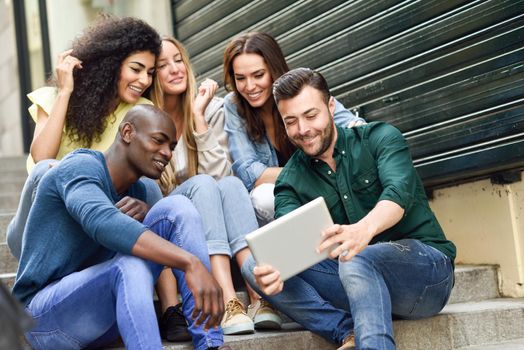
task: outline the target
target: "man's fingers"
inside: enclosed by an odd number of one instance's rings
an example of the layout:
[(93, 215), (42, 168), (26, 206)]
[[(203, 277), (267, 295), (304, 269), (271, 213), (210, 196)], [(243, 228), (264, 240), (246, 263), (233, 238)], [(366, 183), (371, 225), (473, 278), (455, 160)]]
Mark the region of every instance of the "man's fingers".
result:
[(191, 316), (194, 319), (201, 314), (203, 300), (202, 302), (202, 296), (200, 292), (198, 293), (193, 293), (194, 300), (194, 304), (195, 304), (193, 312)]
[(270, 273), (275, 271), (273, 267), (269, 265), (262, 265), (258, 266), (259, 265), (255, 266), (253, 272), (255, 276), (262, 276)]
[(341, 238), (340, 236), (335, 235), (330, 237), (329, 237), (321, 242), (321, 243), (317, 248), (317, 253), (320, 253), (334, 245), (340, 242)]
[(336, 224), (322, 231), (322, 237), (326, 237), (324, 238), (330, 237), (336, 234), (340, 231), (341, 227), (340, 225)]
[(214, 294), (211, 299), (211, 313), (206, 325), (207, 329), (214, 328), (218, 327), (222, 319), (224, 307), (222, 296), (220, 288)]
[[(203, 292), (203, 304), (202, 311), (198, 320), (198, 324), (204, 324), (206, 331), (208, 328), (209, 318), (210, 318), (212, 311), (212, 304), (211, 297), (208, 290), (204, 291)], [(207, 323), (206, 321), (207, 318)]]

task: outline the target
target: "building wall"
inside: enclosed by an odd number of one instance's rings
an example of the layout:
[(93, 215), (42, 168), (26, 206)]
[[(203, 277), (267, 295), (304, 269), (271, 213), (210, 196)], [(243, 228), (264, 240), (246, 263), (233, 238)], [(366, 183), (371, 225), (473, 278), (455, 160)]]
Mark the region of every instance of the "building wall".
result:
[(0, 58), (0, 96), (0, 156), (20, 155), (23, 151), (22, 146), (22, 135), (20, 117), (19, 99), (20, 97), (19, 84), (14, 21), (12, 5), (11, 1), (0, 1), (0, 45), (1, 49)]
[(500, 288), (503, 295), (514, 297), (524, 297), (524, 182), (520, 181), (505, 185), (492, 184), (489, 180), (481, 180), (434, 191), (434, 198), (430, 203), (446, 234), (457, 246), (457, 256), (456, 263), (473, 264), (495, 264), (500, 266)]

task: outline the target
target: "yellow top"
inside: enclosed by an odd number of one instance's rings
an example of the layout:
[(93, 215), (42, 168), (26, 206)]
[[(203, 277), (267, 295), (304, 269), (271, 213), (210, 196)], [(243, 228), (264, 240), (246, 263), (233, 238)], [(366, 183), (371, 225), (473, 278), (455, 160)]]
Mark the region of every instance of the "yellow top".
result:
[[(128, 111), (135, 105), (123, 102), (121, 102), (107, 120), (107, 125), (104, 131), (100, 136), (99, 141), (92, 141), (91, 149), (103, 152), (108, 149), (113, 142), (117, 133), (119, 125)], [(28, 109), (33, 120), (37, 123), (37, 113), (38, 107), (42, 108), (49, 116), (56, 97), (56, 88), (52, 87), (42, 87), (28, 94), (27, 96), (33, 104)], [(68, 153), (76, 149), (81, 148), (80, 144), (71, 141), (69, 137), (69, 131), (64, 128), (61, 139), (59, 150), (55, 158), (59, 160), (63, 158)], [(35, 164), (30, 153), (26, 165), (29, 174)], [(150, 100), (141, 97), (136, 104), (153, 104)]]

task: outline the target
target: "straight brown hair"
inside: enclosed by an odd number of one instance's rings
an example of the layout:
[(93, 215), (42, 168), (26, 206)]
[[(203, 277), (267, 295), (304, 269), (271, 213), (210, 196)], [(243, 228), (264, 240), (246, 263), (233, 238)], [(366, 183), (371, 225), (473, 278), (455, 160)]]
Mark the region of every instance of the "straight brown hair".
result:
[[(227, 90), (234, 92), (234, 102), (236, 103), (238, 112), (241, 118), (245, 120), (248, 135), (253, 142), (261, 142), (262, 139), (266, 132), (263, 122), (259, 115), (260, 111), (258, 108), (253, 108), (241, 95), (238, 91), (235, 80), (233, 65), (234, 59), (238, 56), (245, 53), (256, 54), (262, 57), (268, 68), (273, 82), (283, 74), (290, 70), (280, 47), (276, 41), (271, 35), (261, 32), (248, 32), (240, 35), (234, 38), (227, 46), (224, 53), (224, 82)], [(276, 137), (276, 147), (287, 161), (296, 148), (289, 141), (286, 134), (284, 125), (272, 96), (270, 96), (272, 107), (272, 113)]]

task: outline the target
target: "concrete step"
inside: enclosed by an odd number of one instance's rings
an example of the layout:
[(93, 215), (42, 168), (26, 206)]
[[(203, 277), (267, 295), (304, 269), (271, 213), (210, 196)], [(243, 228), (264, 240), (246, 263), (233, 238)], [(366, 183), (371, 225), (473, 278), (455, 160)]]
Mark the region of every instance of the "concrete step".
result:
[(0, 193), (13, 192), (21, 193), (23, 186), (25, 182), (25, 177), (19, 177), (15, 178), (0, 178)]
[(3, 274), (0, 274), (0, 281), (9, 289), (11, 289), (13, 287), (16, 276), (16, 273), (7, 273)]
[[(337, 346), (326, 341), (320, 337), (308, 331), (303, 330), (297, 323), (288, 323), (283, 325), (283, 330), (279, 331), (259, 331), (253, 334), (246, 335), (224, 336), (224, 342), (236, 350), (288, 350), (299, 349), (301, 350), (336, 349)], [(185, 342), (175, 343), (163, 342), (163, 350), (193, 350), (191, 342)], [(115, 349), (124, 350), (123, 344), (119, 344), (105, 349)]]
[(518, 340), (513, 340), (505, 342), (502, 342), (498, 344), (483, 345), (479, 346), (472, 346), (468, 347), (460, 348), (460, 350), (524, 350), (524, 339), (516, 339)]
[(12, 256), (6, 243), (0, 243), (0, 274), (11, 273), (16, 272), (18, 267), (18, 263), (17, 259), (13, 256)]
[(16, 169), (17, 168), (10, 169), (6, 169), (0, 170), (0, 177), (3, 179), (24, 179), (24, 180), (28, 177), (27, 171), (24, 166), (24, 168)]
[[(403, 320), (394, 322), (395, 336), (398, 350), (409, 350), (430, 349), (434, 350), (465, 349), (509, 349), (501, 346), (515, 346), (515, 349), (523, 349), (520, 346), (524, 337), (524, 299), (493, 299), (488, 301), (455, 304), (449, 305), (438, 315), (428, 319), (412, 321)], [(293, 324), (280, 331), (260, 332), (251, 335), (235, 336), (226, 336), (224, 341), (236, 350), (295, 350), (336, 349), (337, 345), (331, 344), (317, 336)], [(187, 350), (192, 349), (191, 344), (187, 343), (164, 343), (164, 350)]]
[(499, 295), (497, 272), (497, 267), (490, 265), (483, 265), (479, 266), (469, 265), (457, 265), (455, 269), (455, 285), (452, 291), (448, 304), (483, 300), (497, 298)]
[(19, 203), (20, 193), (21, 192), (9, 192), (5, 193), (0, 193), (0, 209), (3, 212), (11, 211), (15, 211), (17, 208)]
[(524, 338), (524, 299), (499, 298), (477, 302), (450, 304), (438, 315), (428, 319), (412, 321), (404, 320), (394, 321), (395, 338), (399, 349), (408, 350), (424, 349), (441, 350), (462, 348), (468, 346), (479, 346), (485, 344), (496, 344), (514, 339)]
[(5, 170), (26, 170), (26, 163), (27, 155), (22, 155), (24, 156), (5, 157), (1, 157), (0, 160), (0, 172), (4, 171)]
[(7, 227), (9, 223), (14, 215), (14, 210), (13, 212), (5, 213), (0, 213), (0, 243), (4, 243), (6, 239), (6, 233)]

